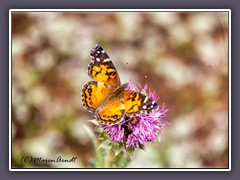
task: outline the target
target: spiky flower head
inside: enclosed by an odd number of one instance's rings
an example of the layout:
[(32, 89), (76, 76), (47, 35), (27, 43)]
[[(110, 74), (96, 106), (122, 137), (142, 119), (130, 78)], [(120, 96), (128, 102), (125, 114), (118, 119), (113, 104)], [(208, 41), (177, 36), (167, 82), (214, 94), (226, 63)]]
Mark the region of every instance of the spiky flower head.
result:
[[(101, 125), (104, 131), (109, 137), (113, 142), (119, 143), (123, 143), (127, 147), (144, 148), (147, 141), (148, 142), (155, 142), (156, 138), (160, 137), (161, 132), (165, 125), (170, 124), (166, 121), (161, 120), (166, 117), (167, 109), (164, 103), (161, 105), (159, 105), (159, 108), (149, 113), (138, 114), (132, 117), (125, 116), (123, 120), (117, 124), (111, 126), (107, 125)], [(132, 80), (129, 80), (127, 90), (133, 90), (141, 93), (147, 96), (153, 100), (157, 102), (159, 98), (155, 92), (153, 92), (149, 89), (147, 83), (143, 88), (139, 83), (139, 88), (136, 87)]]

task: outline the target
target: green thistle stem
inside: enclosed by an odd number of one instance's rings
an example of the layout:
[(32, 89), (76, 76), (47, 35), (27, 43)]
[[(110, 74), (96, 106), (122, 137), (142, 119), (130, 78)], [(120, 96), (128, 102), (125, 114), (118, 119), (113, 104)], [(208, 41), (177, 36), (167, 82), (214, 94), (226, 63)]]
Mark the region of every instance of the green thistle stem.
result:
[(113, 159), (112, 156), (113, 158), (112, 148), (110, 147), (106, 149), (107, 153), (106, 154), (106, 159), (104, 165), (105, 168), (109, 168), (112, 167), (112, 163)]
[(96, 158), (98, 166), (99, 167), (101, 168), (105, 166), (104, 165), (102, 155), (100, 150), (99, 149), (99, 145), (95, 137), (92, 139), (92, 140), (94, 148), (95, 154), (96, 154)]
[(91, 140), (93, 144), (94, 150), (96, 155), (97, 167), (101, 168), (104, 167), (103, 159), (102, 154), (99, 148), (99, 144), (94, 134), (89, 128), (90, 127), (84, 126), (83, 126), (85, 129)]
[(102, 168), (122, 168), (126, 167), (129, 162), (130, 162), (132, 154), (134, 150), (135, 149), (128, 148), (126, 150), (122, 143), (114, 143), (109, 139), (108, 135), (104, 133), (100, 126), (99, 129), (100, 137), (102, 140), (100, 145), (95, 135), (90, 128), (85, 126), (85, 129), (91, 140), (93, 144), (95, 155), (96, 158), (94, 162), (93, 167)]

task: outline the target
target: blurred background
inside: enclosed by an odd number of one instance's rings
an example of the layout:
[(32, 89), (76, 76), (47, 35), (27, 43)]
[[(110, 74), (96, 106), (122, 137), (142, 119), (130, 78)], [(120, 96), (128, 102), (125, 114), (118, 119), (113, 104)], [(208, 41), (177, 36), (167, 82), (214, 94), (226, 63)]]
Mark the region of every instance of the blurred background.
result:
[[(12, 12), (12, 167), (71, 167), (82, 168), (91, 167), (90, 163), (95, 157), (92, 143), (82, 124), (86, 123), (93, 118), (92, 114), (83, 109), (81, 101), (81, 89), (83, 84), (91, 79), (87, 73), (87, 67), (90, 61), (90, 50), (96, 44), (101, 45), (113, 61), (120, 75), (122, 83), (132, 79), (135, 83), (148, 84), (151, 90), (156, 91), (160, 99), (159, 104), (165, 102), (169, 110), (165, 119), (172, 124), (162, 130), (161, 141), (154, 144), (147, 144), (145, 151), (138, 150), (127, 167), (132, 168), (228, 168), (228, 49), (228, 12), (222, 12), (85, 12)], [(76, 163), (40, 163), (34, 162), (23, 164), (20, 159), (24, 156), (41, 157), (47, 159), (54, 159), (54, 157), (61, 156), (65, 159), (74, 157), (78, 157)], [(94, 130), (94, 125), (88, 124)]]

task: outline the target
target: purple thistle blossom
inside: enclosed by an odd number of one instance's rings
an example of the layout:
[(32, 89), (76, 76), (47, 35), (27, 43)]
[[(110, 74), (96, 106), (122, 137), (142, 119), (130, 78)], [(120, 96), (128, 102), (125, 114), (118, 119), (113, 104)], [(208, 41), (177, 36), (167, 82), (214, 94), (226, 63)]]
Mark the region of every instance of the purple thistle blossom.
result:
[[(122, 143), (127, 147), (134, 147), (138, 149), (140, 148), (144, 149), (146, 142), (155, 142), (155, 138), (160, 136), (161, 132), (161, 131), (164, 127), (164, 126), (170, 124), (166, 121), (162, 121), (162, 119), (166, 117), (166, 114), (168, 110), (163, 102), (163, 104), (158, 106), (160, 107), (154, 111), (150, 113), (144, 114), (138, 114), (132, 117), (125, 116), (123, 120), (117, 124), (111, 126), (107, 125), (100, 125), (102, 126), (105, 133), (109, 136), (112, 141), (118, 143)], [(136, 87), (134, 83), (130, 80), (128, 84), (127, 90), (133, 90), (141, 93), (147, 96), (153, 100), (157, 102), (159, 98), (156, 93), (151, 91), (148, 87), (147, 84), (143, 87), (139, 84), (139, 89)]]

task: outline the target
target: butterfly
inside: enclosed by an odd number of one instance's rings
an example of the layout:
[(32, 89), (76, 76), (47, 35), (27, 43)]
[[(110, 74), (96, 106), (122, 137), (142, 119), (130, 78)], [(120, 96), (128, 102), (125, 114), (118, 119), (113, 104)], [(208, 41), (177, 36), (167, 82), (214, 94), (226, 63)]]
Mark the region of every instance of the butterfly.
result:
[(108, 55), (102, 47), (96, 44), (92, 49), (90, 54), (91, 56), (91, 61), (87, 69), (88, 75), (96, 81), (89, 81), (84, 84), (82, 88), (82, 99), (83, 107), (87, 110), (93, 113), (96, 120), (100, 123), (106, 125), (113, 125), (118, 123), (122, 121), (125, 116), (131, 117), (141, 113), (148, 113), (155, 109), (159, 108), (158, 107), (157, 103), (145, 95), (139, 92), (127, 89), (129, 83), (121, 84), (119, 75), (113, 63), (110, 59)]

